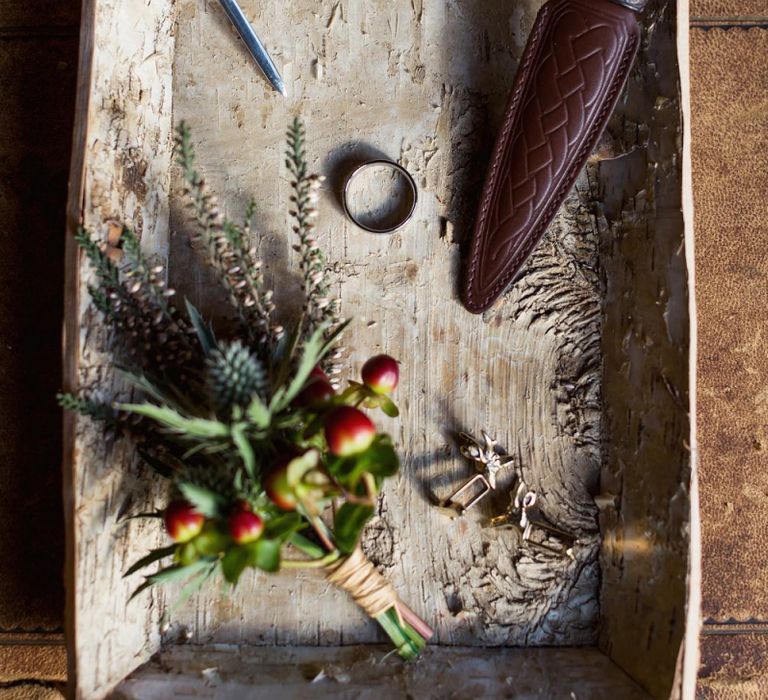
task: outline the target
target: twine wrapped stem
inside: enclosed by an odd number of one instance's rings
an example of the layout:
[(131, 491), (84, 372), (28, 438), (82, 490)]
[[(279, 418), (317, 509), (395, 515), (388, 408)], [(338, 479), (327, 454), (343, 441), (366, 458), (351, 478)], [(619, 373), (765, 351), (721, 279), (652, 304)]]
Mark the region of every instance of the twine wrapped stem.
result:
[(371, 617), (375, 619), (393, 607), (396, 612), (399, 621), (402, 625), (398, 604), (399, 599), (392, 585), (380, 574), (358, 546), (351, 554), (328, 567), (326, 577), (328, 581), (348, 592), (356, 603)]
[(358, 546), (352, 553), (326, 568), (326, 577), (329, 582), (348, 592), (356, 603), (372, 618), (377, 620), (394, 644), (399, 654), (406, 659), (415, 659), (433, 633), (430, 627), (400, 600), (392, 585), (379, 573)]

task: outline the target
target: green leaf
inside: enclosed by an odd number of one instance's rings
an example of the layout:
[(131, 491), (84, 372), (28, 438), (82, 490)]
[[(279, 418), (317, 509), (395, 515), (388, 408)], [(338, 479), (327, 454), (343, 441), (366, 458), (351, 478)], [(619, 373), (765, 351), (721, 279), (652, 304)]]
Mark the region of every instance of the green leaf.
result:
[(166, 547), (154, 550), (134, 563), (123, 575), (124, 578), (151, 564), (175, 553), (178, 545), (174, 544)]
[(291, 512), (279, 515), (271, 519), (266, 523), (265, 536), (270, 539), (274, 539), (283, 542), (289, 539), (292, 535), (305, 527), (305, 523), (302, 517), (297, 513)]
[(281, 541), (270, 539), (263, 537), (254, 543), (248, 546), (251, 552), (251, 563), (255, 566), (267, 572), (274, 572), (280, 569), (280, 561)]
[(274, 369), (274, 386), (279, 387), (283, 385), (289, 377), (292, 365), (292, 360), (301, 338), (301, 330), (303, 323), (303, 318), (298, 319), (291, 332), (284, 334), (277, 344), (272, 357), (272, 365)]
[(337, 512), (334, 519), (334, 539), (339, 550), (347, 554), (351, 553), (355, 548), (363, 528), (373, 514), (374, 510), (372, 506), (347, 502), (342, 505)]
[(254, 477), (256, 464), (255, 455), (246, 432), (247, 424), (243, 423), (237, 423), (231, 426), (231, 437), (242, 459), (246, 470), (249, 476)]
[(258, 395), (254, 394), (248, 407), (246, 412), (249, 419), (258, 429), (265, 429), (270, 425), (271, 415), (269, 408)]
[(398, 472), (400, 464), (398, 455), (392, 444), (391, 439), (388, 435), (377, 435), (372, 445), (363, 453), (358, 457), (358, 468), (375, 476), (384, 478), (392, 476)]
[(323, 357), (332, 347), (335, 340), (343, 331), (349, 322), (348, 321), (338, 327), (326, 340), (324, 336), (329, 324), (323, 324), (315, 330), (305, 344), (296, 372), (287, 387), (281, 387), (274, 393), (270, 407), (272, 413), (277, 413), (287, 407), (294, 398), (303, 388), (312, 371), (318, 364)]
[(307, 473), (317, 467), (319, 463), (320, 457), (318, 450), (312, 449), (290, 461), (287, 467), (286, 479), (288, 484), (291, 489), (295, 489)]
[(195, 508), (199, 512), (207, 517), (216, 517), (219, 513), (224, 503), (223, 499), (217, 494), (205, 488), (189, 482), (181, 482), (178, 486), (183, 495)]
[(199, 418), (187, 418), (170, 408), (147, 403), (141, 404), (118, 404), (117, 409), (142, 415), (155, 421), (172, 431), (182, 434), (188, 437), (200, 439), (220, 438), (229, 436), (229, 427), (218, 421)]
[(179, 596), (174, 602), (171, 608), (171, 612), (175, 611), (183, 605), (193, 594), (197, 592), (214, 572), (218, 562), (213, 562), (208, 569), (193, 577), (185, 585), (180, 592)]
[(326, 338), (325, 343), (321, 349), (318, 360), (323, 358), (334, 346), (340, 335), (344, 332), (351, 322), (351, 319), (348, 319), (338, 325), (336, 329)]
[(241, 575), (250, 563), (252, 552), (246, 547), (236, 546), (228, 550), (221, 562), (222, 573), (227, 581), (233, 585), (237, 583)]
[(187, 566), (179, 565), (175, 565), (161, 570), (147, 578), (130, 596), (129, 601), (136, 597), (140, 592), (153, 585), (160, 583), (179, 581), (199, 571), (212, 563), (213, 559), (208, 558), (201, 559)]
[(378, 398), (379, 406), (384, 413), (388, 416), (394, 418), (399, 417), (399, 410), (395, 403), (388, 397), (382, 396)]
[(176, 556), (176, 563), (186, 566), (195, 562), (200, 558), (200, 553), (196, 547), (197, 539), (189, 541), (180, 545)]
[(220, 525), (210, 520), (205, 524), (201, 533), (190, 542), (200, 554), (208, 556), (217, 556), (220, 552), (224, 551), (230, 546), (232, 541), (224, 525)]
[(303, 535), (299, 533), (293, 533), (289, 538), (289, 542), (302, 552), (313, 559), (318, 559), (323, 557), (327, 554), (326, 550)]
[(217, 342), (210, 324), (206, 323), (197, 309), (187, 298), (185, 302), (188, 315), (203, 350), (206, 355), (217, 348)]
[(377, 435), (372, 444), (366, 451), (358, 455), (346, 458), (339, 458), (328, 464), (328, 471), (343, 485), (349, 488), (355, 487), (365, 472), (369, 473), (376, 477), (382, 479), (396, 474), (399, 468), (399, 459), (388, 435)]
[(159, 387), (157, 382), (149, 378), (145, 373), (133, 371), (122, 367), (117, 367), (117, 374), (127, 381), (133, 386), (138, 389), (144, 394), (163, 404), (173, 403), (173, 400)]
[(181, 581), (191, 574), (203, 569), (213, 561), (211, 558), (204, 558), (186, 566), (175, 565), (161, 570), (149, 577), (155, 583), (164, 583), (177, 581)]

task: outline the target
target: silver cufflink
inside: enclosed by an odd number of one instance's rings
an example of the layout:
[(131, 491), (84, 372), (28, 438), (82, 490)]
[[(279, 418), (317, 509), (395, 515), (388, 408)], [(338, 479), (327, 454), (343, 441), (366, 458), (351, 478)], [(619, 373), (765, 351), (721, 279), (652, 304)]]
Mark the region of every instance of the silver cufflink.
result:
[[(490, 519), (488, 526), (498, 528), (513, 528), (519, 533), (522, 543), (543, 551), (574, 559), (573, 548), (578, 541), (576, 536), (554, 525), (543, 513), (536, 492), (529, 489), (515, 469), (510, 490), (514, 495), (504, 513)], [(515, 457), (499, 452), (498, 442), (483, 430), (481, 441), (466, 433), (459, 433), (459, 448), (462, 455), (473, 463), (477, 472), (464, 482), (447, 497), (438, 503), (442, 513), (453, 518), (461, 516), (497, 488), (497, 473), (514, 461)]]
[(473, 463), (476, 469), (476, 473), (461, 485), (445, 499), (440, 501), (439, 506), (444, 513), (450, 517), (456, 517), (460, 516), (473, 507), (490, 493), (496, 489), (497, 483), (496, 476), (499, 471), (514, 461), (514, 456), (500, 454), (497, 447), (498, 443), (496, 439), (490, 437), (486, 431), (482, 431), (482, 442), (467, 433), (459, 433), (459, 448), (462, 455)]
[(491, 519), (488, 524), (491, 527), (510, 527), (516, 529), (520, 534), (522, 542), (540, 550), (574, 559), (573, 549), (578, 540), (576, 536), (552, 524), (543, 513), (536, 493), (528, 488), (524, 483), (520, 482), (516, 492), (505, 512)]

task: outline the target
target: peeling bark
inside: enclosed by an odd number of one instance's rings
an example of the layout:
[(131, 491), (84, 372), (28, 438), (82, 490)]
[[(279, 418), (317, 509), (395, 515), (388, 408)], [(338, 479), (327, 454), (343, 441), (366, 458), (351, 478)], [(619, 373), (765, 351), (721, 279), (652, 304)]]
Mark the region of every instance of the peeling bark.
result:
[(652, 2), (645, 14), (645, 33), (640, 55), (623, 100), (612, 120), (598, 156), (588, 171), (600, 198), (601, 266), (605, 281), (603, 340), (604, 447), (600, 522), (604, 537), (601, 555), (602, 578), (600, 647), (656, 697), (669, 697), (685, 625), (690, 475), (688, 397), (689, 341), (688, 296), (681, 203), (680, 104), (676, 69), (675, 2)]

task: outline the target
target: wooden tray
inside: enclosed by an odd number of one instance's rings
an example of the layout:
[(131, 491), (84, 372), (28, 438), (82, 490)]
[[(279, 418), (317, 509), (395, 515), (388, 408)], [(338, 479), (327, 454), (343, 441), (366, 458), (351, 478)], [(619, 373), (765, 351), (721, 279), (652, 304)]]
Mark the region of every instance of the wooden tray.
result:
[[(354, 317), (348, 361), (351, 373), (373, 352), (387, 352), (404, 361), (399, 397), (403, 418), (387, 425), (403, 454), (403, 474), (387, 489), (364, 545), (407, 602), (435, 626), (435, 669), (443, 646), (493, 646), (597, 647), (656, 698), (670, 696), (685, 628), (691, 435), (688, 414), (689, 327), (681, 195), (681, 142), (674, 3), (654, 1), (646, 14), (646, 43), (609, 130), (541, 246), (501, 304), (480, 318), (462, 310), (456, 292), (462, 241), (469, 229), (488, 154), (538, 1), (413, 0), (241, 2), (282, 69), (290, 96), (285, 100), (269, 90), (216, 3), (203, 0), (85, 0), (83, 14), (78, 118), (75, 136), (67, 264), (65, 362), (68, 387), (99, 386), (107, 395), (121, 389), (110, 368), (109, 337), (87, 296), (88, 271), (71, 238), (78, 223), (104, 236), (110, 224), (127, 223), (137, 230), (147, 251), (168, 262), (171, 285), (202, 307), (216, 306), (215, 284), (191, 249), (172, 154), (173, 124), (184, 118), (192, 127), (201, 169), (228, 214), (239, 217), (252, 193), (259, 204), (259, 246), (283, 302), (297, 293), (290, 227), (286, 221), (289, 187), (282, 156), (285, 126), (297, 112), (306, 120), (314, 167), (328, 176), (317, 230), (341, 289), (344, 314)], [(151, 501), (129, 443), (107, 441), (97, 425), (67, 417), (65, 470), (68, 544), (68, 621), (71, 691), (78, 698), (100, 698), (167, 643), (326, 647), (380, 643), (379, 631), (351, 602), (314, 575), (251, 576), (226, 597), (214, 585), (166, 621), (174, 590), (153, 591), (126, 605), (137, 580), (121, 578), (128, 565), (163, 536), (154, 525), (120, 518)], [(481, 521), (505, 508), (506, 490), (471, 517), (449, 522), (430, 503), (471, 473), (450, 439), (452, 431), (489, 429), (520, 461), (526, 482), (539, 492), (551, 519), (581, 536), (574, 563), (521, 549), (511, 533), (484, 529)], [(421, 190), (414, 221), (392, 236), (369, 235), (347, 224), (338, 205), (337, 192), (343, 169), (356, 160), (382, 153), (409, 168)], [(612, 674), (585, 662), (582, 676), (597, 687)], [(509, 652), (510, 677), (528, 662)], [(558, 672), (542, 662), (539, 679)], [(574, 668), (585, 650), (572, 649)]]

